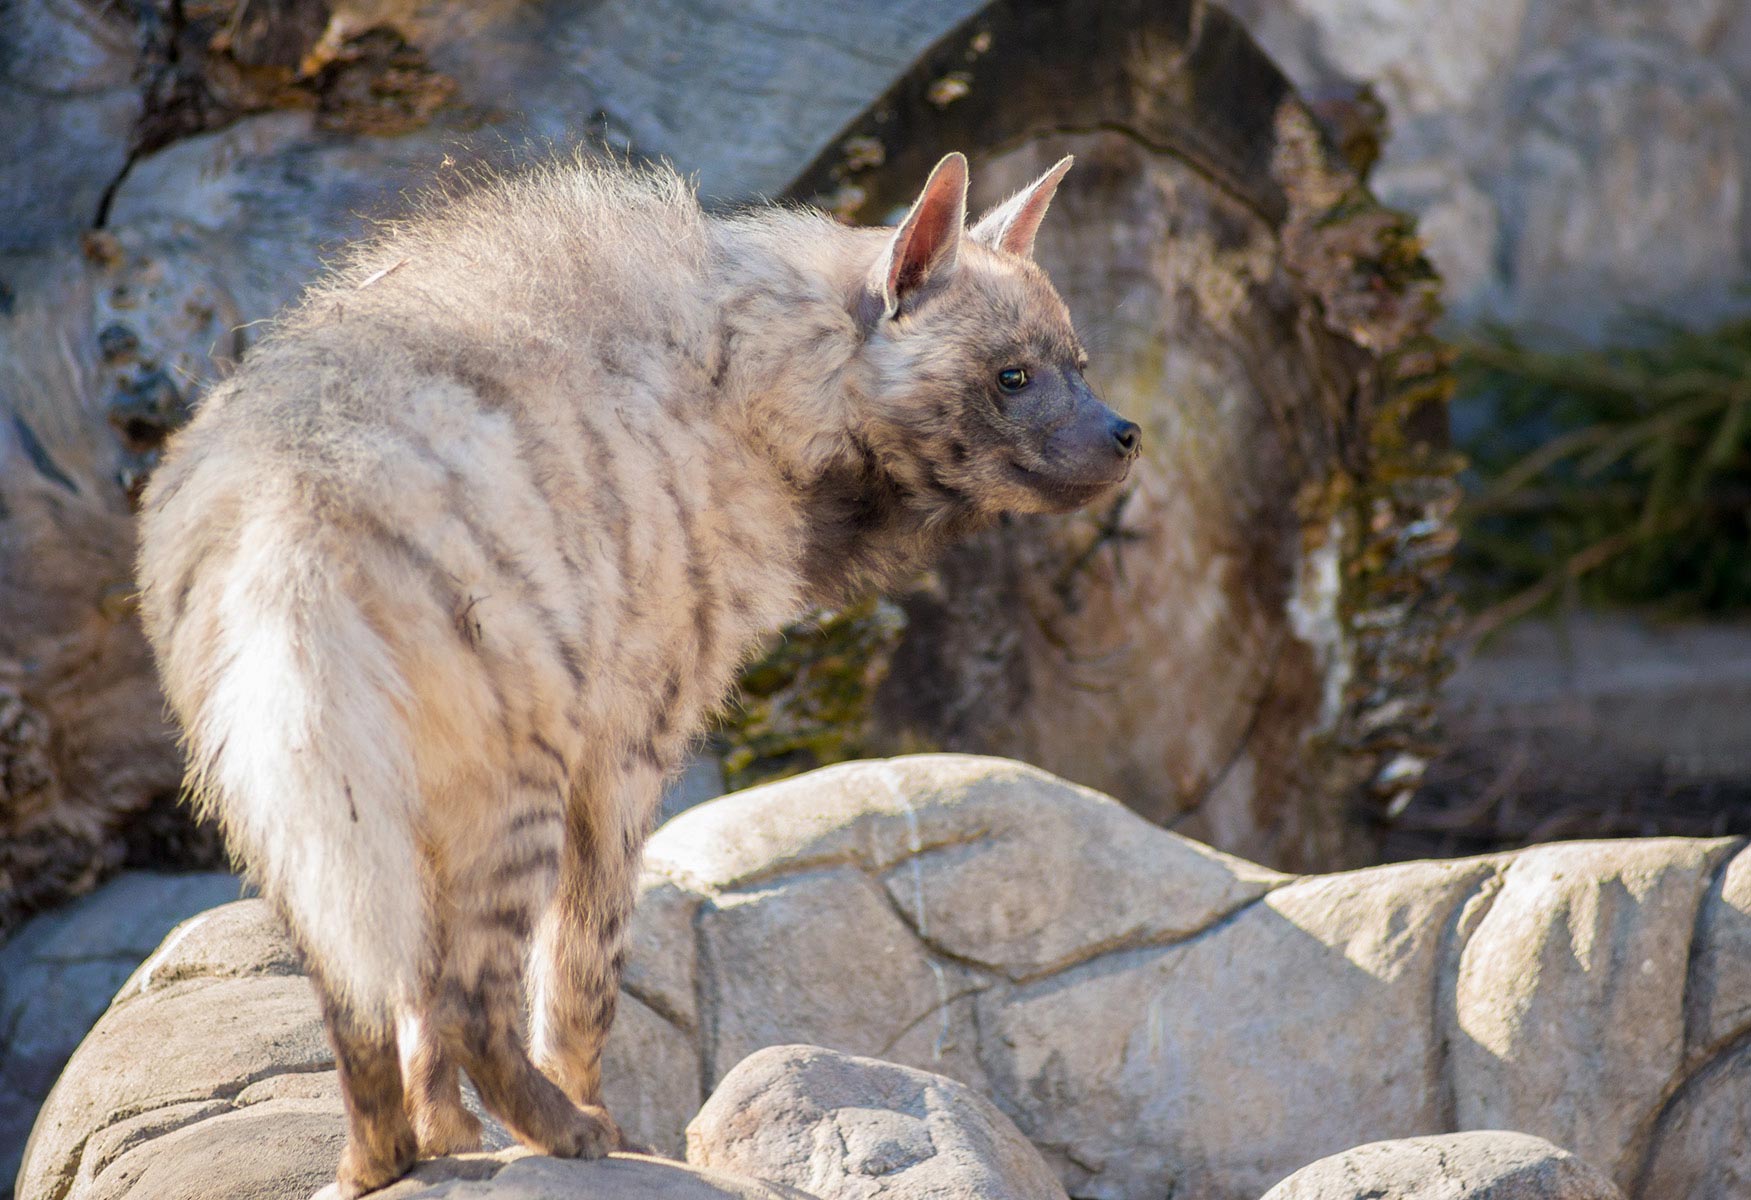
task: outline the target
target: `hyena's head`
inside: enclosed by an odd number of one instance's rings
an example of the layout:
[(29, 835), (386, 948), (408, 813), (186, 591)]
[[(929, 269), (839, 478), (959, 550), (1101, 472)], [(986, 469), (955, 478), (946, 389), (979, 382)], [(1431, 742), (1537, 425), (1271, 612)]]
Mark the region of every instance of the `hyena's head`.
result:
[(1083, 377), (1088, 358), (1059, 295), (1032, 258), (1035, 235), (1059, 182), (1071, 165), (1070, 158), (966, 229), (967, 161), (958, 153), (943, 158), (870, 270), (862, 306), (871, 394), (866, 433), (887, 469), (916, 495), (935, 496), (990, 516), (1007, 512), (1066, 512), (1086, 504), (1124, 480), (1139, 450), (1140, 429), (1102, 404)]

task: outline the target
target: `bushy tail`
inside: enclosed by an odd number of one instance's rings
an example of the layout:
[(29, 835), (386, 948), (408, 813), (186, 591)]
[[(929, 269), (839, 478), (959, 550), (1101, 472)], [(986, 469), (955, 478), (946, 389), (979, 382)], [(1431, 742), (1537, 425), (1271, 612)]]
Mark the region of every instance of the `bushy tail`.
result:
[(325, 986), (366, 1025), (384, 1027), (396, 1000), (411, 995), (431, 943), (415, 835), (418, 798), (407, 721), (407, 685), (385, 640), (324, 567), (284, 539), (269, 537), (242, 550), (205, 596), (217, 620), (184, 622), (177, 634), (189, 638), (204, 624), (212, 643), (195, 649), (206, 669), (195, 705), (185, 708), (196, 789), (220, 817), (234, 850), (243, 858), (268, 897), (280, 905)]

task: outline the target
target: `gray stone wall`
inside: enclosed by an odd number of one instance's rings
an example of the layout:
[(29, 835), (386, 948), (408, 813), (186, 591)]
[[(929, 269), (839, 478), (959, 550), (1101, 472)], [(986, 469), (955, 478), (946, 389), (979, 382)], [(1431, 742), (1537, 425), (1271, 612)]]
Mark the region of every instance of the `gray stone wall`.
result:
[(1751, 4), (1744, 0), (1237, 0), (1231, 6), (1299, 86), (1314, 92), (1345, 83), (1371, 82), (1388, 109), (1391, 133), (1373, 180), (1383, 200), (1417, 214), (1432, 258), (1446, 279), (1451, 316), (1462, 327), (1488, 318), (1597, 337), (1630, 310), (1651, 310), (1698, 322), (1751, 306), (1751, 99)]

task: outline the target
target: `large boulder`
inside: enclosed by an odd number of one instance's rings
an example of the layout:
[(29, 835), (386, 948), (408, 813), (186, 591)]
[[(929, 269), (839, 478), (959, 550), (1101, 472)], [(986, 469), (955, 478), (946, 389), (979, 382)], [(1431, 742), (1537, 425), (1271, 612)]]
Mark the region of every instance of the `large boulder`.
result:
[[(678, 817), (653, 838), (619, 1017), (604, 1066), (609, 1104), (639, 1138), (678, 1154), (687, 1122), (738, 1063), (761, 1048), (804, 1042), (945, 1075), (989, 1098), (1039, 1150), (1070, 1195), (1104, 1200), (1166, 1194), (1198, 1200), (1252, 1200), (1303, 1165), (1364, 1143), (1464, 1130), (1511, 1129), (1546, 1138), (1601, 1168), (1628, 1193), (1699, 1196), (1751, 1167), (1751, 862), (1739, 841), (1670, 839), (1568, 844), (1457, 862), (1418, 862), (1325, 876), (1277, 875), (1157, 828), (1109, 799), (1014, 762), (958, 756), (926, 756), (841, 766), (712, 801)], [(312, 998), (264, 904), (252, 901), (219, 909), (180, 931), (130, 981), (71, 1063), (40, 1117), (20, 1180), (23, 1197), (83, 1197), (157, 1138), (251, 1120), (310, 1122), (311, 1160), (332, 1168), (341, 1119)]]
[(1622, 1200), (1622, 1192), (1599, 1171), (1543, 1139), (1504, 1131), (1480, 1131), (1372, 1143), (1320, 1160), (1300, 1170), (1271, 1189), (1262, 1200)]
[(1062, 1188), (1038, 1154), (999, 1109), (964, 1085), (928, 1072), (809, 1046), (785, 1046), (755, 1052), (730, 1072), (686, 1131), (689, 1162), (803, 1187), (821, 1200), (938, 1200), (974, 1196), (989, 1200), (1065, 1200)]

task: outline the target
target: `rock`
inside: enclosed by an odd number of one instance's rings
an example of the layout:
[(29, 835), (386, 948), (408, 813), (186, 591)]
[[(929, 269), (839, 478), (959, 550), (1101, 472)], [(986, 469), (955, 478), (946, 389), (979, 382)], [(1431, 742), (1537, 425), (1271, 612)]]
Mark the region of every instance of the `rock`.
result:
[(639, 1142), (667, 1154), (679, 1153), (686, 1126), (701, 1101), (700, 1064), (695, 1032), (679, 1028), (628, 989), (619, 998), (612, 1036), (603, 1056), (604, 1100), (619, 1123)]
[[(1196, 1200), (1253, 1200), (1301, 1166), (1365, 1143), (1503, 1126), (1569, 1145), (1630, 1195), (1730, 1195), (1751, 1175), (1751, 1009), (1741, 999), (1751, 972), (1751, 860), (1740, 841), (1671, 839), (1563, 844), (1470, 860), (1408, 863), (1326, 876), (1278, 876), (1161, 830), (1108, 799), (1016, 763), (957, 755), (843, 765), (712, 801), (678, 817), (652, 838), (618, 1021), (605, 1060), (604, 1091), (629, 1132), (674, 1153), (687, 1120), (745, 1057), (787, 1063), (785, 1079), (840, 1078), (841, 1054), (889, 1060), (880, 1077), (945, 1076), (995, 1104), (1033, 1145), (1070, 1196), (1100, 1200), (1171, 1194)], [(259, 1112), (294, 1116), (330, 1170), (340, 1108), (312, 997), (264, 903), (246, 900), (185, 924), (126, 983), (45, 1104), (21, 1173), (22, 1196), (117, 1195), (119, 1163), (150, 1164), (170, 1137), (213, 1156)], [(837, 1168), (852, 1187), (858, 1162), (903, 1161), (927, 1130), (939, 1153), (956, 1141), (931, 1126), (932, 1101), (863, 1104), (794, 1084), (843, 1130), (867, 1119)], [(725, 1149), (750, 1088), (736, 1082), (693, 1128)], [(805, 1105), (754, 1136), (765, 1147), (802, 1146)], [(310, 1164), (289, 1159), (271, 1169), (287, 1188)], [(775, 1177), (831, 1196), (815, 1174)], [(805, 1041), (823, 1050), (756, 1053)], [(919, 1095), (948, 1097), (952, 1085), (933, 1082)]]
[(1396, 119), (1449, 109), (1469, 107), (1512, 60), (1528, 0), (1468, 0), (1452, 4), (1434, 0), (1293, 0), (1288, 4), (1237, 4), (1236, 11), (1298, 83), (1322, 70), (1378, 84)]
[(1499, 863), (1420, 863), (1298, 881), (1278, 889), (1215, 929), (1178, 944), (1107, 956), (1025, 986), (990, 988), (977, 998), (981, 1051), (999, 1101), (1046, 1154), (1074, 1194), (1113, 1198), (1158, 1193), (1251, 1198), (1295, 1166), (1363, 1141), (1405, 1136), (1443, 1125), (1441, 1030), (1431, 1019), (1430, 998), (1441, 993), (1448, 927), (1463, 904), (1491, 878)]
[[(1270, 1189), (1262, 1200), (1622, 1200), (1623, 1193), (1604, 1175), (1580, 1159), (1536, 1136), (1492, 1130), (1393, 1140), (1359, 1146), (1308, 1165)], [(1654, 1192), (1649, 1195), (1698, 1196), (1700, 1192)]]
[(1510, 1128), (1545, 1136), (1609, 1170), (1621, 1181), (1633, 1181), (1645, 1148), (1642, 1132), (1650, 1104), (1680, 1077), (1684, 1065), (1685, 987), (1693, 930), (1714, 869), (1735, 847), (1730, 843), (1650, 839), (1638, 842), (1557, 844), (1524, 854), (1507, 865), (1487, 911), (1474, 925), (1460, 955), (1450, 1067), (1461, 1128)]
[[(1289, 878), (1150, 826), (1113, 800), (1017, 762), (972, 756), (936, 755), (844, 764), (740, 794), (738, 801), (703, 805), (664, 826), (646, 856), (653, 869), (695, 890), (749, 889), (765, 880), (848, 860), (881, 880), (888, 899), (922, 936), (956, 956), (975, 957), (980, 965), (1022, 976), (1053, 970), (1084, 954), (1087, 948), (1173, 939), (1206, 926)], [(1001, 894), (1008, 880), (1031, 879), (1037, 890), (1013, 899)]]
[(1712, 1055), (1666, 1101), (1653, 1109), (1644, 1169), (1631, 1181), (1635, 1197), (1733, 1197), (1747, 1194), (1751, 1186), (1751, 1145), (1746, 1131), (1751, 1128), (1751, 1056), (1742, 1051)]
[[(1371, 861), (1379, 825), (1364, 818), (1414, 788), (1432, 742), (1430, 679), (1452, 620), (1438, 595), (1456, 494), (1449, 455), (1403, 416), (1444, 393), (1445, 360), (1429, 340), (1436, 286), (1406, 221), (1377, 207), (1221, 5), (1106, 4), (1095, 21), (1074, 4), (1003, 10), (940, 45), (840, 146), (886, 146), (885, 171), (860, 173), (848, 152), (812, 173), (821, 194), (865, 193), (862, 214), (875, 215), (900, 198), (887, 190), (922, 142), (891, 130), (942, 129), (940, 144), (1007, 118), (1013, 130), (989, 162), (975, 159), (973, 208), (992, 203), (1070, 153), (1079, 164), (1059, 191), (1036, 253), (1081, 325), (1100, 330), (1100, 387), (1145, 430), (1145, 448), (1124, 494), (1107, 509), (991, 528), (949, 550), (925, 582), (895, 597), (908, 624), (875, 700), (874, 748), (936, 747), (1023, 758), (1106, 791), (1158, 822), (1279, 869), (1324, 870)], [(970, 71), (976, 86), (944, 112), (919, 99), (992, 47), (1022, 43), (1037, 55), (993, 87), (994, 61)], [(1335, 447), (1366, 443), (1370, 451), (1349, 461)]]
[(1687, 992), (1686, 1029), (1690, 1040), (1686, 1047), (1687, 1062), (1692, 1063), (1718, 1049), (1725, 1041), (1751, 1024), (1751, 856), (1737, 855), (1728, 862), (1702, 906)]
[(136, 33), (122, 10), (70, 6), (50, 0), (27, 0), (8, 8), (8, 42), (0, 52), (0, 106), (8, 115), (7, 167), (0, 174), (0, 254), (25, 249), (92, 227), (107, 188), (121, 174), (128, 159), (128, 143), (139, 109), (139, 93), (133, 77), (137, 53)]
[(691, 1163), (801, 1187), (823, 1200), (932, 1200), (974, 1196), (994, 1200), (1045, 1200), (1065, 1194), (1037, 1152), (994, 1105), (960, 1083), (926, 1072), (810, 1046), (766, 1048), (742, 1061), (725, 1078), (687, 1130), (687, 1157)]
[[(73, 1193), (81, 1200), (124, 1200), (151, 1197), (155, 1200), (195, 1200), (220, 1195), (232, 1200), (305, 1200), (331, 1180), (345, 1139), (346, 1121), (333, 1103), (287, 1101), (261, 1103), (233, 1111), (202, 1113), (183, 1126), (151, 1130), (155, 1136), (139, 1139), (102, 1165), (93, 1177), (81, 1178)], [(22, 1188), (22, 1196), (36, 1195)]]
[(1739, 284), (1751, 265), (1751, 150), (1737, 134), (1751, 117), (1751, 11), (1722, 0), (1474, 0), (1461, 4), (1383, 3), (1378, 0), (1238, 0), (1230, 6), (1301, 89), (1316, 93), (1365, 81), (1378, 86), (1391, 128), (1373, 183), (1382, 199), (1416, 214), (1453, 313), (1462, 325), (1490, 319), (1519, 323), (1535, 332), (1558, 328), (1596, 339), (1639, 312), (1655, 310), (1698, 323), (1747, 309)]
[[(772, 885), (722, 897), (702, 913), (699, 922), (700, 956), (714, 1008), (706, 1069), (711, 1080), (721, 1079), (737, 1062), (761, 1047), (793, 1040), (793, 1029), (804, 1028), (823, 1044), (862, 1054), (880, 1055), (899, 1033), (927, 1020), (952, 998), (974, 989), (978, 982), (957, 966), (937, 961), (888, 903), (879, 886), (853, 867), (796, 874)], [(847, 930), (857, 930), (857, 950), (845, 954)], [(769, 954), (772, 946), (788, 947), (782, 957)]]
[[(1516, 282), (1510, 318), (1572, 324), (1586, 316), (1567, 313), (1577, 296), (1614, 297), (1646, 307), (1721, 306), (1727, 298), (1722, 264), (1744, 263), (1743, 233), (1751, 190), (1751, 163), (1740, 134), (1748, 105), (1723, 67), (1661, 41), (1582, 37), (1525, 71), (1511, 89), (1507, 118), (1511, 136), (1507, 170), (1494, 189), (1504, 216), (1504, 270)], [(1581, 304), (1582, 315), (1598, 305)]]
[(0, 950), (0, 1182), (2, 1190), (17, 1172), (25, 1139), (40, 1106), (69, 1057), (127, 977), (177, 923), (217, 903), (236, 898), (240, 885), (233, 876), (218, 874), (172, 876), (135, 872), (121, 875), (90, 896), (24, 924)]

